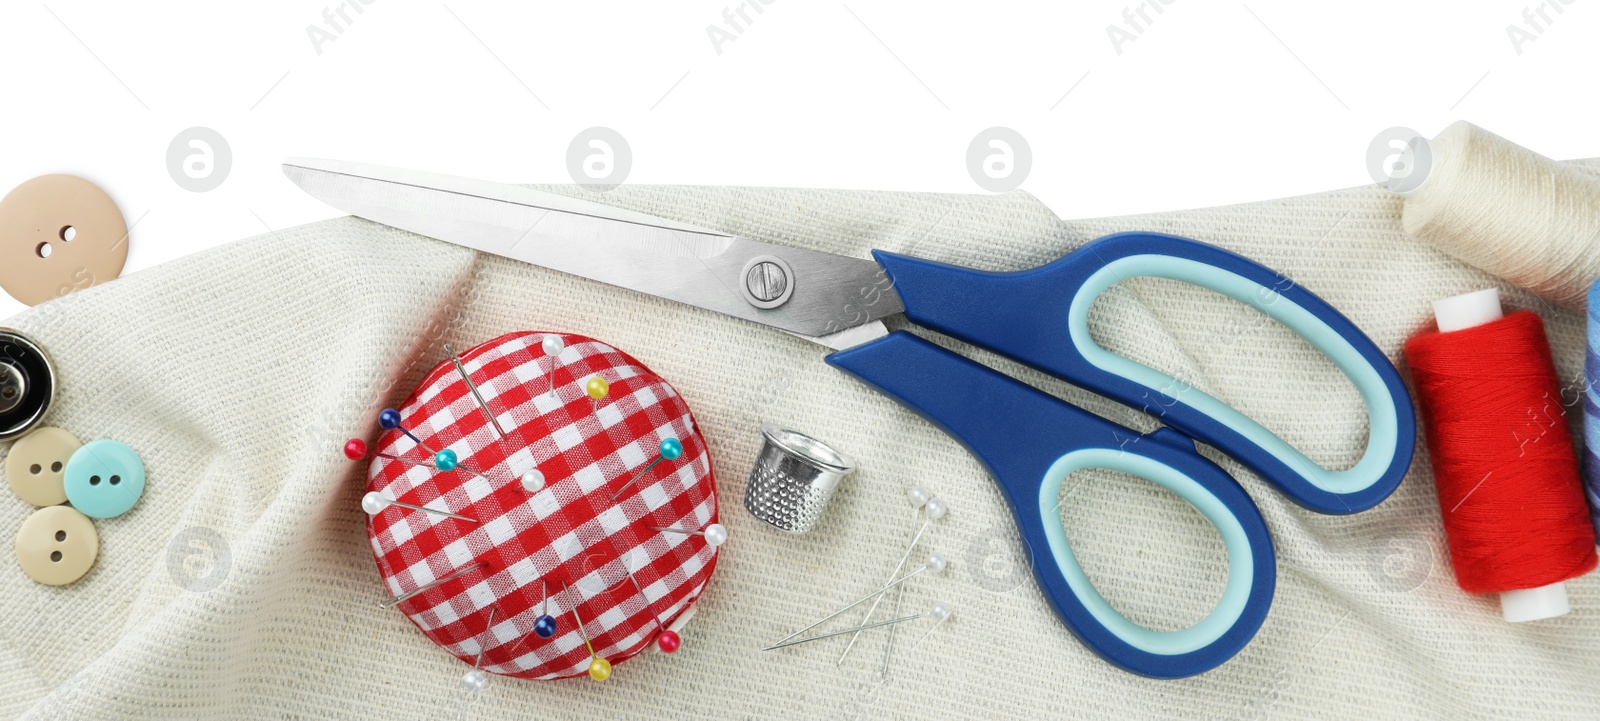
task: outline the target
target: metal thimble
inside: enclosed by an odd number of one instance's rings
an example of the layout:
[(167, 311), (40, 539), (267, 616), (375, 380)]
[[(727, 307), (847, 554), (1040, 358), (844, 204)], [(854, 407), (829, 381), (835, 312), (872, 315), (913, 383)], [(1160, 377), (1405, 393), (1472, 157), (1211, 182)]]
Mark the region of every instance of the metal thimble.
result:
[(842, 479), (855, 470), (855, 464), (846, 456), (810, 436), (765, 424), (762, 428), (764, 443), (749, 477), (745, 498), (745, 508), (756, 517), (780, 530), (793, 533), (805, 533), (814, 527)]

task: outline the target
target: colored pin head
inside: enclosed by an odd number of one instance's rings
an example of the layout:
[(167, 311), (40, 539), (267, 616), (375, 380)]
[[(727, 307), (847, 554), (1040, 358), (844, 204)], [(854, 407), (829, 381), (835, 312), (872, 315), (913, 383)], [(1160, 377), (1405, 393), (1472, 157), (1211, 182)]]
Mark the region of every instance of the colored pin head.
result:
[(558, 623), (556, 619), (548, 615), (540, 615), (536, 621), (534, 627), (534, 631), (540, 638), (547, 639), (551, 638), (558, 632)]
[(603, 378), (599, 376), (593, 376), (586, 382), (586, 392), (593, 400), (597, 401), (605, 398), (609, 392), (609, 383)]
[(681, 646), (681, 638), (676, 632), (669, 630), (660, 632), (657, 639), (657, 644), (661, 651), (665, 653), (675, 653)]
[(676, 460), (682, 455), (683, 451), (682, 443), (678, 439), (669, 437), (661, 441), (659, 448), (660, 455), (667, 460)]
[(647, 473), (663, 460), (675, 460), (682, 456), (683, 450), (682, 444), (677, 438), (668, 437), (661, 441), (658, 448), (659, 454), (657, 458), (653, 460), (643, 469), (636, 474), (614, 492), (611, 500), (616, 500), (624, 491)]
[(447, 472), (453, 470), (458, 466), (459, 462), (457, 454), (453, 451), (449, 449), (442, 449), (435, 456), (435, 465), (441, 471)]
[(368, 450), (367, 444), (362, 439), (351, 439), (344, 445), (344, 453), (349, 460), (358, 461), (366, 457)]
[(612, 669), (611, 663), (604, 658), (596, 656), (592, 659), (588, 672), (591, 679), (598, 682), (602, 682), (607, 680), (611, 677)]
[(382, 428), (386, 430), (392, 430), (400, 427), (403, 419), (397, 409), (389, 408), (383, 410), (379, 416), (379, 423)]

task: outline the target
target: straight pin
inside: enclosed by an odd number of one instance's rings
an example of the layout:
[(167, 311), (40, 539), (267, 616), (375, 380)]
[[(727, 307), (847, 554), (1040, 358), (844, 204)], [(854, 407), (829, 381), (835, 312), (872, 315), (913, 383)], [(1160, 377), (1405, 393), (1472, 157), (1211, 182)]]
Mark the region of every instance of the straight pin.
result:
[[(579, 603), (574, 603), (571, 610), (578, 625), (578, 629), (591, 655), (591, 662), (588, 672), (592, 680), (602, 682), (610, 678), (613, 669), (609, 661), (598, 656), (586, 632), (585, 626), (577, 610)], [(563, 582), (564, 587), (570, 595), (570, 588)]]
[(548, 394), (554, 395), (554, 372), (561, 363), (559, 357), (565, 348), (564, 341), (560, 336), (552, 334), (546, 334), (541, 342), (541, 347), (545, 354), (553, 358), (549, 375), (549, 387)]
[[(488, 681), (487, 673), (481, 670), (481, 663), (487, 647), (487, 639), (480, 641), (480, 649), (474, 661), (473, 669), (466, 674), (463, 679), (463, 687), (472, 692), (482, 691), (487, 685)], [(498, 607), (494, 605), (491, 609), (488, 621), (483, 635), (487, 637), (493, 626)]]
[(444, 344), (445, 350), (450, 354), (452, 363), (468, 387), (471, 393), (496, 432), (498, 437), (504, 438), (505, 432), (498, 423), (496, 417), (490, 410), (476, 385), (470, 376), (453, 348), (448, 344)]
[(659, 445), (659, 455), (614, 493), (610, 500), (615, 501), (625, 490), (663, 460), (675, 460), (682, 456), (683, 446), (678, 439), (669, 437), (661, 441)]
[[(890, 579), (900, 573), (920, 539), (930, 523), (943, 517), (947, 511), (946, 505), (939, 499), (930, 497), (926, 491), (920, 487), (914, 487), (907, 492), (908, 500), (922, 512), (926, 517), (912, 538), (900, 560), (890, 575)], [(859, 632), (851, 639), (836, 662), (836, 666), (841, 665), (850, 652), (859, 637)], [(883, 600), (883, 596), (879, 596), (870, 607), (862, 622), (864, 624), (869, 622)]]
[(871, 593), (839, 609), (819, 620), (781, 639), (773, 645), (763, 650), (769, 650), (838, 616), (851, 609), (896, 587), (913, 577), (926, 571), (931, 571), (936, 574), (942, 573), (948, 564), (943, 557), (937, 554), (931, 554), (922, 567), (905, 575), (893, 580)]
[(377, 491), (368, 492), (362, 499), (362, 509), (370, 515), (376, 515), (382, 512), (389, 506), (394, 506), (448, 517), (460, 520), (478, 523), (476, 519), (443, 510), (400, 502), (385, 497)]
[(646, 607), (658, 626), (659, 631), (657, 639), (657, 645), (662, 652), (670, 654), (676, 652), (681, 646), (681, 637), (675, 632), (667, 629), (653, 608), (653, 604), (643, 591), (634, 575), (629, 570), (628, 575), (640, 596), (645, 600)]
[[(490, 481), (484, 474), (460, 462), (456, 453), (450, 449), (436, 450), (424, 443), (411, 431), (403, 425), (400, 413), (396, 409), (391, 408), (383, 410), (380, 414), (379, 419), (380, 427), (386, 430), (399, 430), (419, 446), (433, 455), (435, 468), (443, 472), (448, 472), (460, 467), (486, 481)], [(347, 442), (346, 451), (347, 456), (352, 451), (351, 446)]]
[(937, 623), (941, 623), (951, 615), (952, 611), (949, 605), (943, 602), (939, 602), (934, 604), (929, 612), (879, 622), (844, 630), (787, 642), (773, 646), (762, 650), (772, 650), (851, 633), (859, 633), (869, 629), (901, 623), (908, 621), (925, 618), (933, 618)]
[(705, 527), (704, 531), (696, 531), (667, 527), (648, 527), (652, 530), (683, 535), (694, 535), (704, 537), (709, 545), (713, 547), (718, 547), (724, 544), (728, 538), (728, 533), (725, 527), (720, 524), (713, 523)]
[(471, 564), (429, 584), (395, 598), (378, 606), (384, 609), (392, 608), (414, 597), (443, 585), (483, 566), (482, 562)]

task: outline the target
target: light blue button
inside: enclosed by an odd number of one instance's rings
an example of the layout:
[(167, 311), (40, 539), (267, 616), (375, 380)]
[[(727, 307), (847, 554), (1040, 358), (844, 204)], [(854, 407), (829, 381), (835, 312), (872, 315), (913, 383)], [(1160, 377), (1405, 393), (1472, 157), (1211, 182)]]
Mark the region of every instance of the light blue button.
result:
[(68, 500), (74, 508), (88, 516), (96, 518), (111, 518), (128, 511), (142, 496), (145, 485), (145, 471), (141, 458), (127, 445), (111, 440), (97, 440), (84, 445), (71, 456), (64, 470), (64, 483)]

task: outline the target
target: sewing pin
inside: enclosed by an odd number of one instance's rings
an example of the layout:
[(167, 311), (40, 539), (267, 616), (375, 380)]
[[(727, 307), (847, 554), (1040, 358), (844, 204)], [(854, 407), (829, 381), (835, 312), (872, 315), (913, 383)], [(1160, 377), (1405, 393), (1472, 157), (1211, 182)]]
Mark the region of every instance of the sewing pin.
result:
[(559, 356), (565, 349), (564, 342), (561, 337), (553, 334), (546, 334), (542, 340), (541, 347), (545, 354), (553, 358), (549, 375), (549, 388), (548, 393), (553, 395), (554, 389), (554, 382), (553, 375), (555, 370), (560, 364)]
[(709, 545), (713, 547), (718, 547), (724, 544), (729, 536), (725, 527), (720, 524), (712, 523), (702, 531), (695, 531), (666, 527), (650, 527), (651, 530), (686, 535), (695, 535), (704, 537)]
[[(480, 667), (487, 645), (486, 641), (480, 641), (480, 649), (474, 662), (473, 669), (466, 674), (463, 679), (463, 687), (470, 691), (482, 691), (488, 684), (488, 675)], [(493, 626), (498, 607), (494, 606), (491, 610), (483, 636), (488, 636)]]
[[(390, 408), (381, 412), (379, 418), (380, 426), (386, 430), (393, 430), (397, 429), (419, 446), (434, 455), (434, 467), (443, 472), (449, 472), (459, 467), (486, 481), (490, 480), (481, 473), (470, 467), (460, 463), (457, 454), (450, 449), (436, 450), (425, 444), (402, 424), (400, 413), (396, 409)], [(347, 443), (347, 456), (350, 449)]]
[(681, 637), (675, 632), (667, 629), (653, 609), (653, 605), (650, 600), (645, 594), (630, 570), (627, 574), (641, 597), (644, 598), (647, 609), (658, 626), (659, 632), (656, 643), (662, 652), (670, 654), (676, 652), (681, 646)]
[[(610, 678), (613, 669), (609, 661), (598, 656), (588, 636), (583, 622), (577, 611), (578, 603), (574, 603), (571, 610), (577, 623), (581, 635), (591, 655), (591, 662), (588, 673), (593, 681), (602, 682)], [(563, 582), (564, 587), (570, 594), (570, 588)]]
[(393, 506), (445, 516), (460, 520), (478, 523), (477, 519), (438, 509), (405, 503), (389, 499), (375, 490), (364, 495), (362, 502), (362, 508), (370, 515), (375, 515), (382, 512), (389, 506)]
[(659, 445), (659, 455), (614, 493), (610, 500), (615, 500), (630, 486), (641, 477), (647, 473), (663, 460), (675, 460), (682, 456), (683, 446), (678, 439), (669, 437), (661, 441)]
[(484, 564), (480, 562), (471, 564), (451, 573), (444, 577), (410, 592), (401, 595), (387, 602), (379, 604), (379, 608), (386, 609), (392, 608), (416, 596), (438, 587), (481, 567)]
[(522, 488), (529, 493), (536, 493), (544, 489), (546, 482), (544, 474), (537, 469), (533, 469), (521, 476), (520, 481)]
[(588, 379), (586, 383), (586, 393), (592, 400), (592, 410), (597, 412), (598, 408), (598, 402), (606, 397), (609, 392), (609, 383), (602, 377), (597, 375)]
[(792, 633), (764, 650), (775, 648), (787, 641), (820, 625), (869, 600), (875, 598), (915, 576), (926, 571), (932, 571), (935, 575), (943, 572), (947, 566), (946, 560), (938, 554), (930, 554), (922, 567), (893, 580), (871, 593), (835, 611), (813, 623)]
[(450, 354), (452, 363), (468, 387), (471, 393), (496, 432), (498, 437), (504, 438), (505, 433), (499, 424), (495, 416), (490, 410), (476, 385), (466, 370), (455, 350), (448, 344), (444, 344), (445, 350)]
[[(917, 519), (932, 496), (926, 489), (920, 486), (914, 486), (907, 491), (907, 498), (914, 507), (913, 522), (914, 528)], [(897, 627), (891, 626), (888, 630), (883, 661), (880, 671), (880, 678), (887, 678), (890, 662), (893, 657)], [(897, 617), (903, 610), (904, 598), (904, 587), (895, 590), (894, 613)]]
[(546, 580), (541, 579), (541, 584), (543, 597), (541, 615), (535, 620), (534, 631), (540, 638), (548, 639), (554, 636), (559, 628), (556, 619), (548, 615), (548, 589)]
[[(948, 510), (943, 501), (930, 496), (927, 491), (919, 486), (909, 490), (907, 494), (908, 500), (917, 508), (917, 512), (926, 516), (909, 543), (902, 557), (890, 575), (891, 578), (900, 573), (930, 523), (943, 517)], [(835, 665), (842, 664), (859, 638), (859, 633), (852, 637), (839, 658)], [(864, 624), (868, 623), (876, 612), (884, 597), (880, 595), (870, 607), (862, 622)]]
[(772, 650), (837, 636), (849, 633), (857, 633), (874, 628), (925, 618), (935, 619), (935, 627), (951, 616), (953, 610), (946, 602), (936, 602), (931, 608), (929, 612), (883, 621), (849, 629), (782, 643), (763, 650)]

